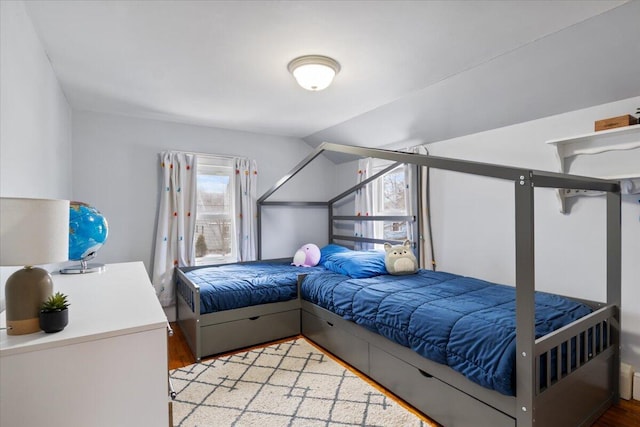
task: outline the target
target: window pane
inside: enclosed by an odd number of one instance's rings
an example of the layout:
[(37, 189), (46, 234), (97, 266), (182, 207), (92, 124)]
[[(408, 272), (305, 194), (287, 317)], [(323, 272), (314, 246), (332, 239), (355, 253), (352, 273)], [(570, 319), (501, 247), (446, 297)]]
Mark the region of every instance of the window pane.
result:
[(393, 222), (385, 221), (383, 224), (383, 239), (388, 240), (404, 240), (409, 238), (408, 233), (408, 228), (406, 222)]
[(387, 174), (382, 177), (383, 182), (382, 185), (382, 205), (381, 207), (383, 212), (406, 212), (405, 193), (405, 176), (403, 168), (399, 168)]
[(228, 190), (230, 178), (228, 175), (220, 175), (216, 174), (206, 175), (199, 173), (197, 178), (198, 194), (198, 214), (222, 214), (228, 211), (230, 202), (230, 193)]
[[(375, 191), (374, 215), (381, 216), (389, 215), (392, 216), (398, 216), (409, 215), (410, 208), (407, 205), (406, 192), (406, 164), (391, 171), (374, 181)], [(409, 223), (402, 221), (381, 221), (374, 223), (374, 234), (375, 238), (386, 240), (402, 241), (410, 238), (411, 226)], [(375, 244), (376, 249), (382, 249), (382, 244)], [(387, 163), (378, 166), (378, 168), (386, 167)]]
[(212, 165), (204, 161), (198, 163), (198, 171), (197, 184), (198, 188), (195, 239), (196, 264), (200, 265), (221, 262), (231, 262), (235, 261), (233, 254), (235, 254), (233, 236), (235, 235), (233, 220), (234, 215), (233, 208), (233, 168), (229, 166)]

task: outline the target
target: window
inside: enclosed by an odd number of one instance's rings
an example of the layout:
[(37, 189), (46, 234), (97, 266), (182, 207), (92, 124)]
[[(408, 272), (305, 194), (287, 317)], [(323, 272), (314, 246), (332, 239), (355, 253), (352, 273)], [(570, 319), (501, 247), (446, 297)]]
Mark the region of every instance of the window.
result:
[[(407, 165), (401, 165), (374, 181), (374, 215), (379, 216), (404, 216), (409, 215), (410, 208), (407, 202)], [(411, 232), (406, 221), (376, 221), (374, 227), (374, 234), (376, 238), (387, 240), (402, 240), (410, 238), (409, 233)], [(374, 166), (374, 173), (386, 167), (388, 163)], [(382, 247), (382, 245), (376, 245), (376, 247)]]
[(236, 262), (236, 245), (234, 220), (235, 216), (234, 200), (235, 190), (234, 169), (233, 160), (213, 157), (199, 156), (197, 167), (197, 206), (195, 236), (195, 245), (196, 265), (200, 265), (231, 262)]

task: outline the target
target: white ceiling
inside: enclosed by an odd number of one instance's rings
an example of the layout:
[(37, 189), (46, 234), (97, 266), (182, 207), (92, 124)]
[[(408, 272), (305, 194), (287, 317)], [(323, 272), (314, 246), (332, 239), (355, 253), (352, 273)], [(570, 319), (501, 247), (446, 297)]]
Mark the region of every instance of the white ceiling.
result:
[[(121, 114), (271, 134), (299, 137), (314, 145), (323, 140), (361, 145), (378, 146), (417, 138), (427, 142), (620, 99), (640, 95), (640, 1), (177, 1), (26, 1), (28, 11), (72, 108)], [(286, 69), (289, 60), (304, 54), (323, 54), (340, 61), (342, 69), (331, 87), (321, 92), (309, 92), (298, 87)]]

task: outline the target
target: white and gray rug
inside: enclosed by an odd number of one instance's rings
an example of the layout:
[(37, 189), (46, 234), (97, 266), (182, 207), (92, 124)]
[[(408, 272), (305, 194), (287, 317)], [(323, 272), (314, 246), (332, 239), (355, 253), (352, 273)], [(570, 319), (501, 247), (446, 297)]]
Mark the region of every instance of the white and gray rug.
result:
[(303, 337), (293, 340), (214, 359), (171, 371), (170, 375), (177, 395), (173, 405), (174, 426), (189, 427), (257, 426), (261, 427), (298, 426), (310, 427), (317, 426), (427, 426), (431, 425), (311, 345)]

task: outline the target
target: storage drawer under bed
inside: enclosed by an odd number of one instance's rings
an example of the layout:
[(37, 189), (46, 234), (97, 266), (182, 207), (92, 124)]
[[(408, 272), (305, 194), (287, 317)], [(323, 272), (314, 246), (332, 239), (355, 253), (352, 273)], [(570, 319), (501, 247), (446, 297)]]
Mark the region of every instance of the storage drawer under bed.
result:
[(417, 368), (370, 344), (369, 348), (370, 370), (370, 376), (376, 381), (393, 392), (431, 418), (448, 427), (462, 426), (487, 427), (515, 427), (515, 420), (461, 391)]
[(329, 321), (321, 318), (302, 310), (301, 312), (302, 320), (302, 334), (360, 371), (366, 374), (369, 374), (369, 345), (366, 341), (351, 334), (343, 330)]
[(204, 326), (200, 330), (203, 355), (212, 355), (249, 346), (300, 334), (300, 324), (299, 309), (263, 315)]

